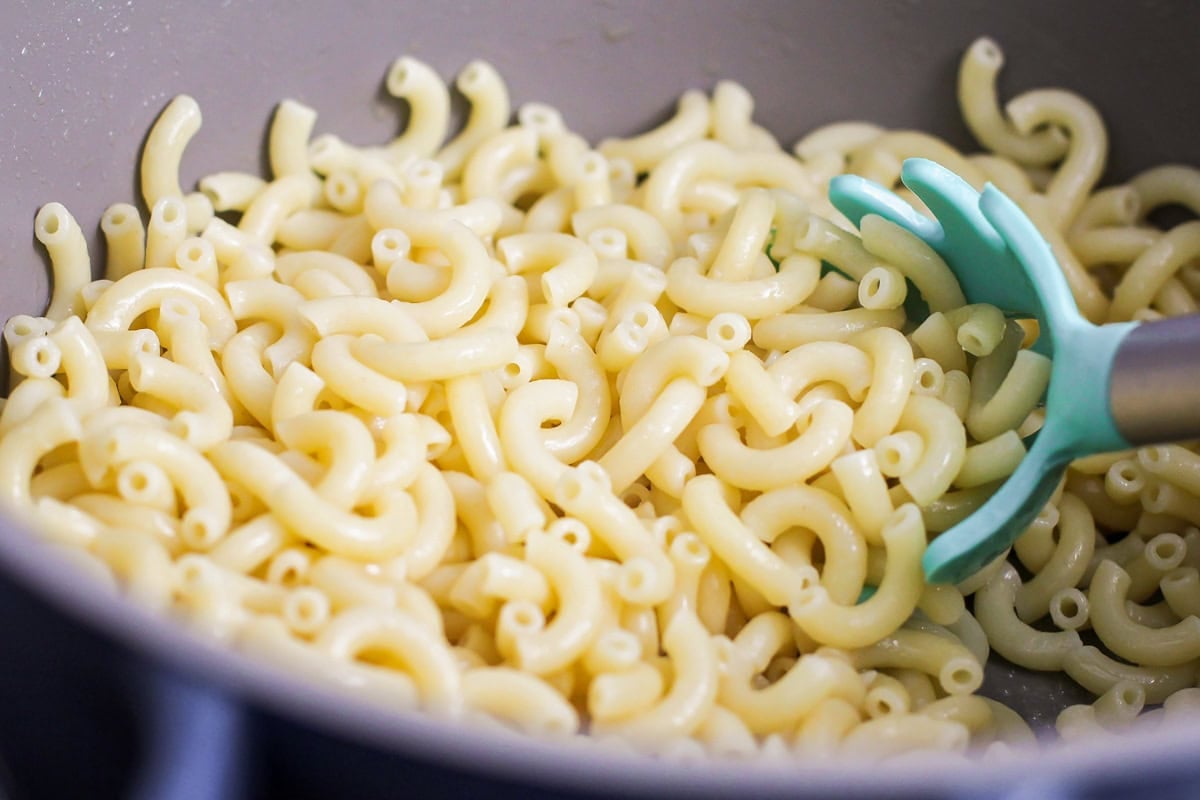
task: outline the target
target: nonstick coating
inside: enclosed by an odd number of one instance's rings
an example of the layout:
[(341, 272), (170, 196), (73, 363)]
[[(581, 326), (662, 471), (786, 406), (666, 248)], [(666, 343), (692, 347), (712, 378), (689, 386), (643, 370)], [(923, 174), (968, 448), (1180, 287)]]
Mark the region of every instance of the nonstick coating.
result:
[[(205, 123), (184, 157), (185, 184), (214, 169), (261, 170), (265, 124), (276, 101), (289, 95), (318, 109), (317, 133), (333, 132), (356, 144), (384, 141), (402, 127), (405, 109), (381, 90), (382, 75), (395, 56), (413, 54), (450, 78), (473, 57), (487, 59), (506, 77), (515, 104), (538, 99), (561, 109), (571, 127), (589, 137), (631, 133), (667, 117), (681, 91), (731, 77), (745, 84), (757, 98), (756, 119), (788, 142), (821, 123), (852, 118), (931, 131), (964, 148), (972, 145), (954, 103), (956, 66), (963, 49), (980, 34), (994, 37), (1006, 51), (1001, 96), (1040, 86), (1066, 86), (1094, 101), (1107, 121), (1113, 147), (1107, 181), (1162, 162), (1200, 163), (1200, 63), (1195, 56), (1200, 4), (1185, 2), (878, 2), (663, 0), (411, 2), (407, 0), (186, 2), (9, 0), (0, 34), (0, 270), (0, 317), (40, 311), (48, 296), (48, 270), (31, 234), (37, 207), (56, 199), (77, 216), (98, 255), (97, 222), (107, 204), (136, 198), (136, 161), (148, 126), (172, 95), (185, 91), (199, 100)], [(176, 627), (68, 579), (24, 533), (7, 524), (0, 533), (0, 566), (5, 580), (46, 601), (67, 619), (88, 625), (89, 648), (109, 648), (136, 669), (156, 663), (237, 697), (254, 718), (264, 759), (290, 774), (296, 797), (351, 783), (356, 797), (405, 786), (405, 775), (445, 775), (445, 791), (482, 778), (564, 792), (812, 797), (839, 794), (1000, 797), (1018, 789), (1030, 797), (1087, 784), (1086, 796), (1106, 797), (1200, 773), (1200, 742), (1172, 731), (1144, 735), (1131, 742), (1060, 748), (1042, 755), (980, 766), (849, 768), (841, 764), (769, 766), (714, 764), (688, 768), (578, 748), (570, 750), (352, 705), (201, 642)], [(1000, 667), (990, 669), (985, 690), (1045, 724), (1060, 707), (1083, 697), (1069, 682)]]

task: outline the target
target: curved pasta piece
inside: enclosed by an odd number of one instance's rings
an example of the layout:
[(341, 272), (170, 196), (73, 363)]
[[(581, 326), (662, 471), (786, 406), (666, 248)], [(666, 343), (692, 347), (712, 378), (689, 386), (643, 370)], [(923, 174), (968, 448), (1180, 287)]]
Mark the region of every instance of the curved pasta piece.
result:
[(800, 592), (806, 582), (816, 579), (815, 569), (810, 572), (795, 569), (770, 549), (729, 507), (724, 499), (719, 480), (711, 475), (701, 475), (689, 481), (684, 488), (682, 499), (683, 509), (696, 532), (733, 574), (741, 577), (772, 604), (781, 606), (786, 604)]
[(1012, 565), (1004, 564), (1001, 571), (974, 594), (974, 612), (993, 649), (1010, 662), (1027, 668), (1046, 671), (1060, 670), (1069, 653), (1083, 646), (1079, 634), (1073, 630), (1052, 632), (1038, 631), (1025, 623), (1016, 615), (1015, 604), (1021, 581)]
[(250, 443), (228, 440), (210, 451), (209, 458), (225, 478), (240, 484), (257, 497), (293, 531), (332, 552), (354, 558), (377, 559), (397, 555), (409, 545), (417, 529), (416, 511), (411, 497), (403, 491), (387, 492), (373, 499), (378, 510), (375, 517), (366, 517), (343, 511), (322, 500), (308, 484), (274, 455)]
[(585, 461), (577, 467), (565, 468), (555, 485), (551, 500), (567, 513), (585, 523), (596, 538), (602, 541), (626, 565), (635, 564), (633, 583), (618, 583), (617, 590), (627, 602), (650, 606), (669, 599), (674, 582), (674, 569), (670, 560), (628, 506), (612, 492), (607, 473), (597, 463)]
[(935, 398), (912, 394), (898, 422), (899, 429), (913, 431), (920, 435), (924, 446), (921, 456), (913, 468), (900, 476), (900, 483), (919, 506), (927, 506), (947, 491), (962, 467), (966, 449), (966, 430), (952, 408)]
[(611, 417), (612, 403), (611, 391), (606, 374), (595, 353), (579, 333), (564, 324), (551, 326), (551, 334), (544, 351), (546, 361), (555, 368), (560, 377), (580, 387), (578, 402), (570, 419), (543, 434), (543, 441), (546, 448), (567, 463), (576, 462), (592, 451), (604, 435)]
[(617, 734), (649, 747), (655, 747), (680, 737), (686, 737), (702, 724), (716, 702), (719, 678), (717, 657), (708, 632), (693, 612), (681, 609), (663, 631), (663, 646), (673, 666), (673, 679), (667, 693), (650, 709), (629, 719), (593, 724), (595, 734)]
[(19, 425), (0, 439), (0, 495), (11, 510), (19, 512), (27, 509), (34, 503), (30, 493), (30, 482), (37, 464), (43, 456), (60, 446), (78, 440), (83, 433), (78, 415), (67, 401), (60, 398), (51, 397), (42, 402), (34, 412)]
[(665, 269), (674, 255), (674, 247), (669, 235), (658, 220), (651, 214), (635, 206), (624, 204), (610, 204), (595, 206), (577, 211), (571, 215), (571, 227), (577, 237), (587, 240), (589, 236), (599, 230), (611, 228), (622, 232), (633, 257), (636, 261), (648, 264), (661, 270)]
[(861, 594), (867, 571), (867, 549), (865, 539), (852, 520), (849, 510), (838, 498), (826, 491), (810, 486), (799, 485), (782, 487), (765, 492), (746, 505), (741, 512), (741, 520), (759, 538), (769, 543), (784, 531), (796, 526), (813, 531), (821, 543), (826, 557), (820, 572), (822, 584), (834, 602), (843, 605), (853, 605)]
[(875, 593), (864, 602), (847, 604), (835, 601), (828, 590), (820, 586), (806, 587), (790, 599), (788, 606), (792, 618), (814, 640), (837, 647), (850, 648), (867, 646), (892, 632), (910, 616), (916, 607), (924, 586), (921, 558), (925, 549), (925, 531), (915, 506), (910, 504), (900, 507), (881, 530), (887, 556), (885, 570)]
[(85, 321), (88, 326), (99, 330), (127, 330), (135, 319), (147, 311), (159, 307), (166, 298), (180, 296), (195, 304), (208, 331), (210, 346), (215, 349), (222, 348), (237, 331), (237, 326), (222, 296), (210, 285), (177, 269), (167, 268), (151, 268), (133, 272), (117, 281), (102, 294), (88, 312)]
[(1118, 656), (1135, 663), (1153, 667), (1170, 667), (1200, 659), (1200, 618), (1191, 616), (1165, 628), (1152, 628), (1134, 621), (1130, 616), (1125, 604), (1130, 582), (1130, 575), (1116, 563), (1107, 560), (1100, 563), (1090, 582), (1088, 595), (1090, 620), (1097, 635), (1107, 648)]
[(826, 399), (813, 408), (811, 421), (804, 432), (786, 444), (762, 449), (752, 448), (742, 442), (736, 429), (724, 424), (707, 425), (697, 434), (700, 453), (711, 470), (725, 482), (741, 488), (763, 491), (805, 481), (827, 467), (841, 453), (850, 438), (854, 412), (843, 403)]
[(123, 424), (108, 428), (99, 428), (91, 421), (80, 440), (79, 453), (80, 463), (92, 482), (97, 484), (107, 470), (134, 461), (148, 461), (163, 469), (183, 497), (187, 510), (180, 521), (181, 533), (193, 542), (214, 543), (228, 532), (232, 519), (232, 510), (228, 491), (217, 472), (204, 456), (182, 439), (164, 430), (138, 425)]
[(404, 613), (392, 609), (356, 608), (337, 614), (317, 636), (314, 643), (318, 649), (337, 659), (354, 662), (365, 650), (381, 650), (400, 664), (413, 680), (424, 705), (432, 712), (453, 715), (461, 712), (463, 703), (462, 676), (448, 646)]
[(959, 65), (958, 80), (958, 101), (964, 120), (977, 140), (989, 150), (1023, 164), (1034, 166), (1047, 166), (1059, 160), (1067, 150), (1067, 140), (1060, 129), (1054, 127), (1030, 132), (1020, 132), (1002, 114), (997, 95), (997, 77), (1004, 64), (1004, 53), (991, 38), (981, 37), (973, 42), (966, 50)]
[(871, 377), (867, 392), (855, 416), (852, 432), (853, 439), (864, 448), (872, 447), (883, 437), (893, 432), (898, 424), (914, 382), (912, 347), (900, 332), (891, 328), (881, 327), (859, 333), (850, 339), (850, 344), (866, 353), (871, 360)]
[(524, 732), (535, 735), (565, 736), (575, 733), (579, 727), (579, 716), (575, 708), (544, 680), (519, 670), (505, 667), (482, 667), (465, 671), (462, 676), (462, 689), (466, 706), (514, 724)]
[(1198, 662), (1194, 661), (1167, 667), (1138, 666), (1122, 663), (1101, 652), (1098, 648), (1089, 645), (1080, 647), (1069, 652), (1063, 660), (1062, 669), (1077, 683), (1095, 695), (1103, 694), (1119, 682), (1125, 681), (1135, 683), (1144, 689), (1146, 703), (1162, 703), (1177, 692), (1190, 687), (1194, 683)]
[(601, 586), (582, 554), (564, 542), (546, 534), (534, 532), (526, 541), (526, 560), (545, 576), (557, 599), (555, 615), (545, 627), (534, 631), (521, 631), (513, 636), (509, 656), (518, 668), (540, 675), (546, 675), (566, 668), (580, 658), (598, 634), (603, 598)]
[(684, 231), (682, 203), (685, 191), (699, 181), (712, 178), (725, 180), (738, 185), (754, 185), (787, 189), (806, 199), (816, 197), (816, 188), (804, 167), (791, 156), (777, 152), (738, 153), (716, 141), (697, 141), (676, 149), (654, 166), (644, 186), (643, 207), (660, 220), (668, 233), (677, 242), (683, 237)]
[(782, 260), (778, 273), (767, 277), (725, 280), (702, 274), (701, 263), (694, 258), (677, 258), (667, 270), (667, 295), (678, 306), (692, 313), (710, 317), (722, 312), (736, 312), (752, 320), (767, 318), (791, 309), (809, 297), (816, 288), (820, 277), (820, 264), (817, 259), (803, 255), (792, 255)]
[(540, 287), (544, 301), (555, 307), (563, 307), (582, 295), (592, 283), (598, 270), (598, 262), (595, 252), (576, 237), (561, 233), (522, 233), (504, 237), (497, 244), (497, 250), (511, 274), (541, 272)]
[(1021, 585), (1016, 594), (1015, 605), (1018, 616), (1028, 624), (1048, 614), (1053, 594), (1063, 588), (1077, 586), (1082, 580), (1094, 553), (1096, 529), (1092, 515), (1082, 500), (1069, 492), (1064, 493), (1057, 507), (1059, 511), (1058, 540), (1051, 556), (1031, 579)]
[(703, 139), (709, 129), (711, 116), (710, 103), (704, 93), (696, 90), (688, 90), (680, 96), (675, 114), (672, 118), (655, 129), (627, 139), (605, 139), (596, 148), (608, 159), (620, 158), (629, 161), (637, 172), (649, 171), (670, 154), (686, 144)]

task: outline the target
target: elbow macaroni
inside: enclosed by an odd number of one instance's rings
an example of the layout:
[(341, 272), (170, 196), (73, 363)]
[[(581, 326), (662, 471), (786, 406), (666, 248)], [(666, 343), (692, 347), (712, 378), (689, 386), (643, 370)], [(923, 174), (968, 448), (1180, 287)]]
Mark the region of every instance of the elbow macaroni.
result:
[[(849, 170), (894, 184), (905, 155), (936, 157), (972, 182), (1004, 185), (1050, 239), (1087, 314), (1117, 320), (1193, 311), (1200, 305), (1197, 222), (1161, 234), (1144, 221), (1149, 208), (1174, 201), (1200, 212), (1197, 171), (1164, 166), (1115, 189), (1093, 192), (1108, 148), (1097, 112), (1070, 92), (1043, 89), (1000, 104), (995, 80), (1004, 58), (994, 41), (979, 39), (960, 63), (958, 98), (968, 126), (992, 154), (966, 157), (931, 135), (847, 122), (819, 128), (786, 153), (754, 120), (750, 93), (731, 81), (682, 95), (675, 116), (650, 133), (590, 145), (544, 104), (512, 109), (506, 84), (487, 62), (471, 62), (455, 82), (472, 107), (462, 132), (446, 143), (450, 95), (436, 71), (409, 57), (391, 65), (386, 89), (410, 105), (409, 126), (385, 146), (357, 148), (329, 134), (310, 141), (317, 112), (290, 99), (279, 104), (268, 133), (269, 180), (239, 172), (214, 172), (186, 195), (178, 167), (201, 116), (194, 99), (176, 97), (153, 125), (140, 166), (148, 222), (129, 204), (110, 205), (101, 224), (109, 252), (97, 282), (81, 228), (61, 204), (44, 205), (34, 222), (55, 282), (44, 317), (14, 316), (3, 329), (13, 373), (0, 417), (0, 503), (107, 585), (339, 689), (399, 708), (488, 717), (536, 736), (617, 735), (662, 754), (825, 753), (842, 747), (886, 755), (1029, 740), (1028, 728), (1006, 707), (973, 696), (991, 651), (1027, 668), (1062, 671), (1101, 699), (1059, 717), (1064, 736), (1123, 727), (1149, 701), (1183, 714), (1200, 654), (1200, 458), (1193, 444), (1157, 447), (1081, 462), (1014, 549), (1028, 580), (1002, 559), (958, 587), (925, 585), (920, 563), (928, 538), (970, 513), (1016, 466), (1048, 376), (1048, 361), (1027, 349), (1027, 331), (991, 305), (969, 305), (952, 271), (925, 243), (876, 216), (850, 232), (822, 196), (830, 176)], [(1111, 268), (1111, 301), (1085, 267)], [(1079, 638), (1087, 625), (1118, 661)], [(932, 313), (909, 318), (913, 289)]]

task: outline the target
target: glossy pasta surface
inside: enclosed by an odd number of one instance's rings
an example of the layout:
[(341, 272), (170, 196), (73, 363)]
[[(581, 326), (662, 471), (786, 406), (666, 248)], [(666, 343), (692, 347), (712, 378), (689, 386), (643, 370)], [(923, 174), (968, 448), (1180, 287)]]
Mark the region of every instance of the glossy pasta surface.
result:
[(425, 63), (402, 57), (386, 73), (386, 89), (411, 107), (409, 126), (390, 143), (362, 148), (317, 130), (317, 113), (292, 99), (279, 104), (267, 135), (271, 175), (215, 172), (190, 192), (179, 186), (179, 162), (202, 117), (191, 97), (173, 99), (151, 129), (139, 173), (149, 219), (124, 202), (104, 214), (105, 262), (90, 257), (78, 222), (56, 202), (39, 210), (34, 233), (50, 254), (55, 288), (44, 314), (15, 316), (3, 327), (13, 372), (0, 417), (0, 499), (78, 569), (239, 649), (369, 702), (561, 737), (590, 734), (670, 757), (849, 753), (888, 757), (929, 749), (976, 753), (1030, 744), (1032, 732), (1012, 711), (976, 695), (991, 651), (1025, 668), (1063, 672), (1099, 698), (1058, 718), (1062, 737), (1120, 732), (1147, 703), (1167, 703), (1160, 717), (1190, 710), (1200, 647), (1200, 459), (1192, 442), (1081, 460), (1009, 555), (957, 587), (925, 585), (920, 563), (927, 541), (971, 512), (1015, 469), (1039, 424), (1049, 362), (1027, 348), (1037, 332), (988, 305), (968, 305), (950, 270), (926, 244), (876, 216), (855, 231), (824, 196), (830, 177), (850, 171), (895, 187), (904, 157), (929, 156), (978, 187), (990, 180), (1026, 209), (1057, 254), (1082, 311), (1096, 322), (1195, 313), (1200, 292), (1200, 237), (1193, 221), (1164, 231), (1146, 221), (1154, 207), (1178, 203), (1200, 213), (1200, 171), (1177, 165), (1146, 171), (1123, 186), (1097, 187), (1108, 149), (1102, 117), (1084, 98), (1055, 88), (998, 100), (999, 46), (979, 39), (960, 63), (959, 104), (984, 153), (960, 153), (930, 134), (850, 122), (824, 126), (786, 149), (753, 121), (753, 97), (732, 81), (682, 95), (674, 118), (641, 136), (590, 143), (570, 131), (558, 110), (533, 102), (513, 109), (504, 80), (484, 61), (467, 64), (454, 83), (472, 106), (464, 127), (450, 135), (449, 88)]

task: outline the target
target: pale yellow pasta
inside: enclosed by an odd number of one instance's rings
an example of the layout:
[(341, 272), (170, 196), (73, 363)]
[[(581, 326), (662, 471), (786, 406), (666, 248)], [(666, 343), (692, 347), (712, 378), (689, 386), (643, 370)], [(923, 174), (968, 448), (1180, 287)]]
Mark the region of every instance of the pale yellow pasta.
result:
[(867, 556), (866, 539), (852, 521), (849, 510), (834, 496), (817, 488), (808, 486), (790, 486), (765, 492), (750, 502), (741, 510), (741, 520), (759, 538), (768, 543), (774, 542), (781, 533), (795, 526), (812, 531), (820, 542), (824, 553), (824, 563), (820, 570), (822, 585), (834, 602), (845, 605), (853, 604), (861, 593), (867, 570)]
[(954, 485), (964, 489), (993, 482), (1005, 478), (1013, 472), (1025, 454), (1025, 448), (1018, 434), (1010, 429), (997, 437), (971, 446), (966, 449), (962, 465), (954, 481)]
[(684, 92), (680, 98), (675, 116), (655, 130), (627, 140), (611, 139), (600, 142), (598, 149), (608, 158), (621, 158), (630, 162), (636, 171), (643, 172), (655, 166), (669, 154), (686, 143), (704, 138), (710, 126), (710, 103), (703, 93), (696, 91)]
[(485, 61), (478, 60), (470, 62), (458, 75), (455, 84), (458, 89), (471, 103), (471, 110), (466, 123), (457, 136), (438, 150), (435, 158), (444, 169), (448, 178), (455, 178), (460, 172), (463, 164), (479, 144), (502, 129), (507, 123), (510, 113), (510, 105), (507, 89), (503, 80), (493, 67)]
[(701, 455), (714, 473), (729, 484), (746, 489), (765, 490), (805, 481), (827, 467), (840, 453), (850, 438), (853, 412), (846, 404), (828, 399), (816, 405), (807, 426), (800, 435), (785, 444), (761, 449), (751, 447), (741, 441), (737, 431), (726, 425), (709, 425), (700, 430), (698, 441)]
[(759, 321), (754, 325), (753, 342), (761, 348), (786, 351), (806, 343), (830, 341), (843, 342), (861, 331), (879, 327), (900, 328), (905, 318), (902, 309), (876, 310), (857, 308), (828, 313), (816, 313), (817, 309), (804, 310), (801, 306), (801, 311), (779, 314)]
[(1017, 591), (1015, 605), (1018, 616), (1028, 624), (1045, 615), (1050, 609), (1052, 599), (1058, 590), (1076, 586), (1081, 580), (1094, 553), (1096, 530), (1090, 513), (1082, 501), (1073, 495), (1065, 494), (1057, 507), (1059, 514), (1057, 542), (1051, 555), (1030, 581), (1023, 583)]
[(917, 503), (925, 505), (946, 491), (961, 469), (966, 456), (965, 433), (962, 424), (949, 406), (934, 398), (913, 395), (909, 400), (898, 422), (898, 427), (917, 433), (922, 439), (922, 454), (912, 468), (900, 476), (900, 482)]
[[(767, 647), (758, 658), (743, 656), (735, 644), (733, 656), (725, 666), (725, 672), (721, 677), (718, 698), (721, 704), (733, 710), (752, 732), (759, 734), (787, 730), (804, 718), (814, 707), (835, 696), (859, 704), (864, 698), (864, 686), (847, 661), (818, 652), (801, 656), (784, 675), (767, 687), (759, 689), (753, 687), (752, 679), (766, 668), (765, 662), (772, 654)], [(773, 614), (774, 619), (786, 621), (780, 614)], [(753, 621), (742, 630), (750, 631)]]
[(849, 343), (865, 352), (872, 362), (870, 385), (856, 413), (852, 429), (853, 440), (864, 447), (872, 447), (883, 437), (893, 432), (901, 417), (914, 381), (912, 351), (899, 332), (889, 328), (881, 327), (859, 333), (850, 338)]
[(1027, 165), (1047, 165), (1056, 161), (1067, 151), (1067, 142), (1060, 129), (1054, 127), (1033, 131), (1019, 131), (1003, 115), (997, 98), (996, 79), (1004, 63), (1003, 52), (996, 42), (986, 37), (980, 37), (965, 52), (959, 67), (958, 82), (958, 101), (965, 121), (978, 141), (997, 154)]
[(1076, 631), (1043, 632), (1036, 630), (1025, 623), (1017, 616), (1015, 605), (1021, 582), (1016, 570), (1005, 564), (1001, 571), (975, 593), (975, 617), (986, 632), (992, 647), (1007, 660), (1030, 669), (1049, 670), (1061, 669), (1068, 654), (1083, 645)]
[(1113, 302), (1108, 314), (1110, 320), (1124, 320), (1132, 318), (1134, 310), (1148, 305), (1167, 280), (1200, 252), (1200, 223), (1190, 222), (1177, 226), (1166, 233), (1143, 252), (1133, 263), (1122, 277), (1113, 293)]
[(1174, 666), (1200, 658), (1200, 618), (1190, 617), (1166, 628), (1150, 628), (1131, 619), (1124, 603), (1130, 583), (1129, 574), (1114, 562), (1104, 561), (1098, 567), (1090, 585), (1089, 598), (1090, 617), (1094, 629), (1101, 640), (1116, 655), (1146, 666)]
[(924, 356), (935, 361), (943, 368), (944, 372), (955, 371), (965, 372), (967, 368), (966, 354), (957, 340), (957, 331), (947, 317), (942, 312), (933, 312), (908, 337), (918, 347)]
[(665, 694), (653, 707), (630, 719), (593, 725), (597, 733), (617, 732), (648, 748), (677, 736), (687, 736), (701, 724), (716, 701), (719, 677), (716, 653), (707, 631), (692, 612), (680, 610), (663, 631), (663, 648), (676, 665), (675, 673)]
[(212, 216), (212, 208), (203, 195), (198, 193), (184, 197), (179, 180), (179, 169), (184, 149), (201, 125), (201, 114), (197, 101), (186, 95), (179, 95), (168, 104), (151, 129), (145, 143), (140, 164), (140, 188), (147, 207), (153, 208), (163, 197), (184, 198), (186, 205), (188, 229), (192, 231), (201, 230)]
[(883, 543), (880, 533), (886, 521), (894, 510), (893, 505), (874, 450), (868, 449), (846, 455), (834, 460), (829, 467), (838, 481), (847, 505), (868, 544), (877, 546)]
[[(109, 247), (105, 279), (93, 281), (81, 227), (55, 203), (38, 213), (36, 233), (49, 252), (55, 288), (46, 318), (15, 316), (5, 327), (13, 381), (0, 413), (0, 499), (56, 548), (77, 548), (85, 572), (210, 634), (372, 703), (481, 720), (537, 735), (620, 737), (670, 758), (783, 756), (859, 750), (909, 760), (928, 747), (996, 755), (1033, 737), (1011, 709), (974, 696), (992, 650), (1020, 666), (1063, 671), (1101, 700), (1063, 712), (1062, 735), (1112, 734), (1140, 710), (1192, 685), (1199, 657), (1200, 461), (1189, 442), (1079, 460), (1014, 547), (1026, 580), (1002, 556), (958, 586), (925, 584), (920, 560), (928, 541), (979, 508), (1021, 461), (1025, 438), (1042, 425), (1049, 360), (1026, 349), (1038, 330), (990, 305), (968, 305), (954, 274), (926, 242), (871, 214), (856, 233), (823, 194), (832, 176), (851, 171), (894, 186), (907, 156), (936, 158), (978, 187), (990, 179), (1026, 210), (1052, 248), (1086, 317), (1141, 320), (1196, 311), (1193, 222), (1160, 232), (1145, 215), (1168, 203), (1200, 208), (1195, 169), (1171, 165), (1143, 172), (1127, 185), (1095, 192), (1107, 145), (1091, 106), (1061, 90), (1026, 92), (1001, 109), (995, 85), (1003, 57), (994, 42), (977, 40), (960, 63), (959, 98), (968, 126), (991, 151), (966, 157), (934, 135), (851, 121), (816, 129), (787, 153), (753, 118), (754, 98), (732, 81), (682, 95), (676, 116), (649, 134), (590, 145), (548, 104), (511, 105), (503, 79), (485, 62), (470, 62), (456, 82), (472, 106), (462, 132), (448, 142), (448, 88), (431, 68), (407, 56), (392, 64), (385, 87), (409, 105), (407, 128), (385, 146), (355, 146), (329, 133), (311, 140), (316, 112), (292, 100), (278, 106), (266, 140), (270, 177), (215, 171), (190, 196), (179, 183), (179, 161), (200, 120), (194, 101), (178, 97), (154, 126), (141, 164), (148, 222), (129, 204), (110, 205), (101, 225)], [(1128, 665), (1081, 643), (1087, 627)], [(934, 313), (910, 317), (912, 290)]]
[(789, 603), (789, 612), (805, 632), (821, 643), (849, 649), (869, 645), (896, 629), (915, 609), (922, 587), (920, 559), (924, 552), (924, 530), (918, 510), (910, 504), (896, 510), (880, 532), (887, 552), (886, 569), (875, 593), (865, 601), (854, 605), (838, 604), (824, 586), (808, 586), (795, 593)]
[(88, 253), (86, 241), (78, 224), (65, 207), (58, 203), (50, 203), (40, 209), (35, 219), (35, 235), (47, 250), (50, 257), (53, 280), (53, 294), (45, 315), (48, 319), (61, 320), (80, 312), (78, 293), (91, 279), (91, 263)]
[(136, 208), (128, 203), (116, 203), (107, 208), (100, 223), (107, 245), (107, 258), (104, 276), (114, 281), (144, 266), (145, 246), (145, 230)]
[(968, 650), (951, 638), (933, 633), (902, 628), (871, 645), (850, 652), (850, 662), (859, 669), (902, 668), (918, 670), (936, 679), (944, 692), (951, 695), (971, 694), (981, 685), (983, 678), (982, 667)]
[(1020, 95), (1006, 104), (1006, 111), (1020, 134), (1028, 135), (1041, 124), (1052, 123), (1065, 129), (1069, 140), (1065, 158), (1058, 167), (1045, 192), (1051, 217), (1058, 228), (1063, 229), (1074, 220), (1089, 193), (1098, 181), (1107, 153), (1108, 146), (1107, 135), (1102, 121), (1093, 106), (1077, 95), (1063, 90), (1035, 90)]
[(622, 491), (642, 474), (646, 473), (667, 450), (700, 410), (706, 397), (705, 389), (687, 378), (679, 378), (664, 387), (650, 407), (634, 422), (623, 430), (621, 437), (600, 458), (598, 464), (608, 472), (614, 491)]

